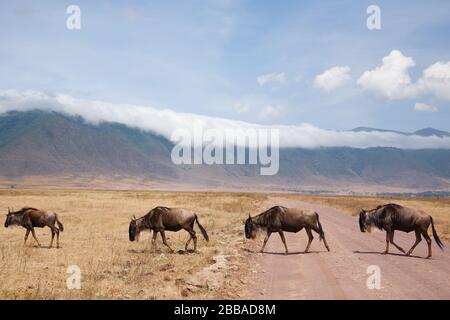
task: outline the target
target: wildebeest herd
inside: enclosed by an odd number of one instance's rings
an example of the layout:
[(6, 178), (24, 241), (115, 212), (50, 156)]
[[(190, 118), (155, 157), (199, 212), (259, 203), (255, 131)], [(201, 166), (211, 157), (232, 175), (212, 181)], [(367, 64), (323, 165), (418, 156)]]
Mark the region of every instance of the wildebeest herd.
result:
[[(431, 245), (431, 239), (428, 234), (428, 229), (431, 224), (433, 236), (438, 247), (442, 249), (443, 245), (435, 229), (433, 218), (429, 215), (422, 211), (401, 206), (397, 204), (385, 204), (370, 210), (361, 210), (359, 216), (359, 225), (361, 232), (370, 231), (373, 227), (386, 231), (386, 248), (384, 254), (389, 253), (389, 244), (393, 245), (399, 250), (407, 255), (411, 254), (423, 236), (428, 244), (428, 258), (432, 256)], [(316, 232), (328, 251), (330, 251), (323, 228), (319, 220), (319, 213), (310, 210), (297, 208), (288, 208), (281, 206), (275, 206), (254, 217), (249, 216), (245, 221), (245, 238), (250, 239), (255, 239), (257, 230), (261, 229), (267, 232), (260, 252), (263, 252), (266, 244), (272, 233), (278, 233), (284, 245), (286, 254), (288, 250), (283, 231), (296, 233), (304, 229), (308, 236), (308, 242), (304, 252), (307, 253), (314, 237), (312, 231)], [(185, 246), (185, 252), (192, 240), (195, 252), (197, 248), (197, 239), (194, 224), (196, 223), (206, 241), (210, 240), (204, 227), (200, 224), (197, 214), (186, 209), (170, 208), (159, 206), (152, 209), (145, 215), (137, 219), (133, 216), (129, 225), (129, 241), (138, 240), (141, 232), (145, 230), (153, 231), (152, 240), (152, 246), (160, 232), (163, 243), (173, 252), (166, 239), (165, 231), (177, 231), (184, 229), (191, 235)], [(64, 227), (57, 214), (51, 211), (42, 211), (34, 208), (26, 207), (18, 211), (8, 209), (5, 223), (5, 227), (14, 226), (23, 226), (26, 230), (24, 241), (25, 245), (30, 232), (40, 248), (34, 228), (50, 227), (52, 235), (50, 246), (51, 249), (55, 235), (57, 236), (57, 247), (59, 247), (59, 234), (64, 231)], [(409, 233), (414, 230), (417, 240), (407, 252), (394, 242), (394, 234), (396, 230)]]

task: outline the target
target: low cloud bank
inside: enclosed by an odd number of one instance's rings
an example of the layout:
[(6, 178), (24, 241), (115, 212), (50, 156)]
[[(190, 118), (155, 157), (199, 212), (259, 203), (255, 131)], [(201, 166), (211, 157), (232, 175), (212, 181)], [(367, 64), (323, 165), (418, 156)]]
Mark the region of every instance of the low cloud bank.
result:
[(23, 91), (8, 90), (0, 92), (0, 114), (12, 111), (28, 111), (37, 109), (58, 112), (74, 116), (80, 116), (89, 122), (96, 124), (103, 122), (117, 122), (129, 126), (156, 133), (170, 139), (173, 132), (177, 129), (186, 129), (193, 132), (195, 126), (201, 126), (205, 129), (214, 129), (222, 131), (229, 129), (241, 130), (254, 129), (279, 129), (280, 147), (316, 148), (321, 147), (339, 147), (343, 146), (357, 148), (380, 147), (393, 147), (407, 149), (420, 149), (439, 148), (450, 149), (450, 138), (446, 137), (441, 138), (436, 136), (426, 137), (414, 135), (408, 136), (400, 134), (387, 132), (359, 132), (326, 130), (304, 123), (297, 125), (260, 125), (245, 122), (186, 113), (181, 113), (166, 109), (162, 110), (149, 106), (143, 106), (124, 104), (115, 104), (101, 101), (77, 99), (69, 95), (59, 93), (36, 91)]

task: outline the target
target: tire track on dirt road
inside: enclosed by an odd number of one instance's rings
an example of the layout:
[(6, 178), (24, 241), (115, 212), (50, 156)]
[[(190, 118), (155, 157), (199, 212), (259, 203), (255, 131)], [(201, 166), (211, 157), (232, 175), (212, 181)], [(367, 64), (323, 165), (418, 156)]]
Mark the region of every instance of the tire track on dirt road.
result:
[[(278, 234), (272, 235), (263, 254), (258, 254), (256, 261), (259, 265), (258, 271), (254, 276), (247, 298), (252, 299), (450, 299), (450, 255), (448, 251), (448, 242), (444, 242), (444, 251), (440, 251), (433, 241), (433, 259), (423, 259), (427, 253), (426, 241), (422, 241), (416, 248), (412, 257), (406, 257), (391, 245), (389, 255), (380, 254), (385, 248), (385, 232), (360, 233), (357, 218), (342, 213), (334, 209), (279, 197), (271, 197), (268, 202), (267, 208), (274, 205), (279, 205), (312, 209), (319, 213), (320, 217), (331, 252), (327, 252), (316, 233), (309, 254), (302, 254), (308, 240), (304, 229), (297, 234), (285, 233), (290, 255), (284, 255), (284, 248)], [(368, 276), (366, 268), (371, 265), (379, 266), (381, 273), (381, 289), (368, 290), (366, 283)], [(394, 241), (407, 250), (414, 244), (415, 237), (413, 233), (396, 232)]]

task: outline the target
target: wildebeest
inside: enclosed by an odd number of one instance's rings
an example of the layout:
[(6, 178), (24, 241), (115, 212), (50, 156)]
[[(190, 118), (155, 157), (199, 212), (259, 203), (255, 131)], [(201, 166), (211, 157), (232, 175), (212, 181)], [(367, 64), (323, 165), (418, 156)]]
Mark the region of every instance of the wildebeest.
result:
[[(386, 230), (386, 248), (383, 254), (387, 254), (389, 251), (389, 243), (393, 244), (398, 249), (407, 255), (410, 255), (421, 240), (421, 235), (424, 237), (428, 245), (428, 254), (427, 258), (430, 258), (432, 254), (431, 247), (431, 240), (428, 234), (428, 229), (431, 223), (433, 236), (438, 246), (442, 251), (443, 245), (435, 229), (433, 218), (429, 215), (422, 211), (409, 208), (396, 204), (385, 204), (370, 210), (361, 209), (359, 217), (359, 224), (361, 232), (370, 231), (371, 227), (374, 226), (381, 230)], [(407, 232), (415, 231), (416, 241), (408, 252), (406, 252), (394, 242), (394, 234), (395, 230)]]
[(172, 248), (167, 243), (165, 235), (165, 231), (178, 231), (182, 229), (186, 230), (190, 236), (184, 248), (187, 252), (190, 241), (193, 240), (194, 244), (194, 251), (196, 251), (197, 245), (197, 238), (194, 229), (194, 223), (196, 222), (202, 234), (206, 241), (210, 241), (207, 233), (203, 226), (199, 223), (197, 215), (193, 212), (179, 208), (170, 208), (159, 206), (149, 211), (146, 215), (138, 219), (133, 216), (129, 226), (129, 240), (132, 241), (138, 239), (139, 235), (142, 230), (149, 229), (153, 231), (152, 242), (152, 246), (155, 246), (155, 242), (158, 232), (161, 233), (163, 243), (173, 252)]
[[(8, 213), (6, 217), (5, 225), (6, 229), (8, 226), (15, 225), (21, 226), (25, 228), (26, 232), (24, 240), (24, 246), (31, 231), (33, 237), (36, 241), (39, 247), (41, 246), (35, 234), (34, 228), (39, 227), (39, 228), (48, 227), (51, 229), (52, 235), (51, 242), (49, 247), (52, 248), (55, 233), (57, 237), (57, 246), (59, 249), (59, 233), (64, 231), (64, 226), (58, 218), (57, 214), (51, 211), (43, 211), (33, 208), (25, 207), (20, 210), (15, 212), (8, 208)], [(55, 228), (55, 222), (59, 226)]]
[(328, 251), (330, 250), (327, 244), (322, 226), (320, 222), (318, 213), (308, 210), (296, 208), (288, 208), (281, 206), (274, 206), (268, 210), (254, 217), (249, 216), (245, 222), (245, 237), (254, 239), (256, 236), (256, 231), (259, 227), (265, 229), (267, 233), (262, 247), (260, 251), (262, 253), (269, 238), (273, 232), (278, 232), (284, 245), (286, 254), (288, 253), (288, 249), (286, 243), (283, 231), (296, 233), (304, 228), (306, 230), (309, 240), (304, 252), (307, 253), (314, 237), (313, 236), (311, 230), (313, 230), (319, 234), (319, 239), (323, 241), (325, 246)]

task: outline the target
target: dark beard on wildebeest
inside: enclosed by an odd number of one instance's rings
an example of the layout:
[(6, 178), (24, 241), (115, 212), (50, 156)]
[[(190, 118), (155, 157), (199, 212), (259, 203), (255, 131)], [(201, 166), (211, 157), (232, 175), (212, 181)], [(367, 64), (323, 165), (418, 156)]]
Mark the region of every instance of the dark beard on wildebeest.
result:
[(245, 225), (244, 229), (245, 233), (245, 237), (248, 239), (255, 239), (257, 230), (256, 225), (253, 224), (250, 217), (245, 221)]
[[(424, 212), (417, 210), (401, 206), (397, 204), (385, 204), (377, 207), (371, 210), (367, 210), (362, 209), (359, 216), (359, 225), (361, 232), (370, 231), (371, 226), (386, 231), (386, 250), (382, 253), (387, 254), (389, 251), (389, 244), (393, 245), (399, 250), (407, 255), (410, 255), (421, 240), (422, 235), (424, 237), (428, 245), (428, 258), (432, 256), (431, 247), (431, 239), (428, 235), (428, 229), (431, 224), (432, 228), (433, 236), (439, 248), (442, 249), (443, 245), (439, 238), (434, 226), (433, 218)], [(416, 236), (416, 241), (408, 252), (406, 252), (394, 242), (394, 232), (397, 230), (409, 233), (408, 232), (414, 231)]]
[(359, 223), (360, 231), (362, 232), (366, 232), (365, 220), (365, 216), (366, 212), (362, 211), (361, 211), (359, 215)]
[(129, 239), (130, 241), (134, 241), (135, 240), (136, 230), (136, 223), (133, 219), (130, 223), (129, 228)]

